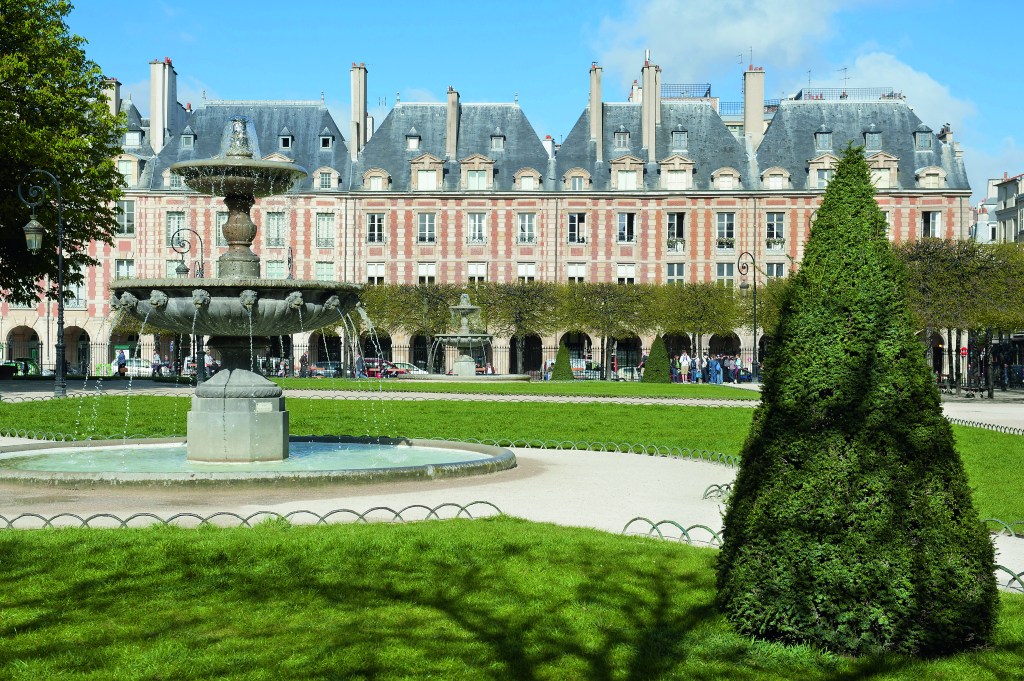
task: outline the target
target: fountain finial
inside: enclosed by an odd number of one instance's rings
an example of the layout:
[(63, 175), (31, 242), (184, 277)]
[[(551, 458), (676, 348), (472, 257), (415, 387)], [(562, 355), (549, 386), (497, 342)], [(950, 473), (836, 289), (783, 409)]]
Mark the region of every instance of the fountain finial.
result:
[(231, 121), (231, 137), (229, 147), (226, 153), (227, 157), (252, 158), (253, 154), (248, 135), (246, 121), (244, 118), (233, 118)]

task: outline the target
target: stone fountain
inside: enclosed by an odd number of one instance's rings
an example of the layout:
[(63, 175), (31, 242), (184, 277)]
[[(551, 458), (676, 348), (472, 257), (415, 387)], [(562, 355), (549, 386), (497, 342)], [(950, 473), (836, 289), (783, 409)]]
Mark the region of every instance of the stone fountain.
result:
[(473, 357), (469, 354), (474, 347), (480, 347), (491, 344), (492, 334), (470, 330), (469, 319), (480, 311), (479, 306), (471, 305), (468, 293), (462, 293), (459, 304), (450, 307), (453, 317), (457, 318), (459, 323), (459, 330), (453, 334), (439, 334), (435, 336), (435, 340), (448, 347), (453, 347), (457, 349), (459, 354), (453, 365), (452, 375), (463, 378), (476, 376), (476, 363)]
[(295, 181), (307, 176), (306, 170), (292, 162), (267, 161), (253, 158), (247, 119), (232, 119), (228, 149), (222, 157), (176, 163), (170, 167), (193, 191), (212, 196), (223, 196), (229, 218), (221, 229), (229, 249), (217, 260), (217, 279), (127, 279), (114, 281), (111, 306), (142, 321), (146, 326), (186, 334), (212, 337), (208, 345), (220, 353), (224, 369), (197, 387), (187, 422), (187, 459), (212, 462), (282, 460), (288, 456), (288, 414), (281, 388), (252, 370), (253, 355), (269, 347), (270, 337), (311, 330), (339, 322), (357, 301), (358, 285), (327, 281), (265, 280), (260, 278), (260, 259), (250, 248), (258, 231), (249, 214), (257, 198), (285, 192)]

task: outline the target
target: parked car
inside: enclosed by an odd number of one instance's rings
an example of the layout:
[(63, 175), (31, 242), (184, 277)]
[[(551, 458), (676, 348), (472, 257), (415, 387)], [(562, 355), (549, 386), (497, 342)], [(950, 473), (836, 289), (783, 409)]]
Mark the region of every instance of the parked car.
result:
[(428, 374), (429, 372), (409, 362), (391, 362), (391, 365), (398, 369), (402, 370), (408, 374)]
[(341, 377), (344, 371), (342, 362), (338, 361), (327, 361), (323, 362), (317, 362), (309, 366), (309, 375), (312, 377)]
[(9, 367), (2, 373), (14, 376), (52, 376), (54, 372), (41, 369), (37, 361), (30, 358), (14, 358), (16, 359), (3, 361), (0, 366)]
[(405, 368), (400, 368), (390, 361), (385, 359), (374, 357), (364, 358), (364, 370), (368, 378), (391, 378), (408, 372)]
[(630, 366), (619, 368), (615, 373), (615, 381), (640, 381), (642, 376), (639, 368)]
[[(126, 371), (125, 376), (138, 377), (150, 377), (152, 374), (152, 362), (137, 356), (132, 358), (126, 358)], [(119, 370), (116, 360), (111, 365), (111, 375), (118, 376)]]

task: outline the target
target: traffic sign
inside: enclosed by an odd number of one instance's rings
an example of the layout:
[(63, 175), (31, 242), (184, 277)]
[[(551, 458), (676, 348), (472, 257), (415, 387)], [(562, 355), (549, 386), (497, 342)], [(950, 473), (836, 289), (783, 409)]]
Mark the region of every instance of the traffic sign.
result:
[(961, 347), (960, 350), (960, 355), (963, 356), (967, 356), (968, 352), (968, 348), (966, 347)]

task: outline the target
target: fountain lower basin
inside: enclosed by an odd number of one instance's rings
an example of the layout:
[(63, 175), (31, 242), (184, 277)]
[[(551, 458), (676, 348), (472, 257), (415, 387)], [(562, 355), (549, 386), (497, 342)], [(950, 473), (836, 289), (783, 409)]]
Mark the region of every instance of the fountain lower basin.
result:
[(0, 451), (0, 481), (75, 485), (85, 483), (118, 484), (225, 484), (273, 482), (278, 483), (365, 483), (469, 476), (505, 470), (516, 466), (515, 456), (510, 450), (482, 444), (430, 440), (339, 437), (296, 437), (290, 439), (289, 455), (282, 460), (244, 463), (202, 462), (186, 459), (186, 443), (181, 439), (138, 441), (98, 441), (17, 445)]

